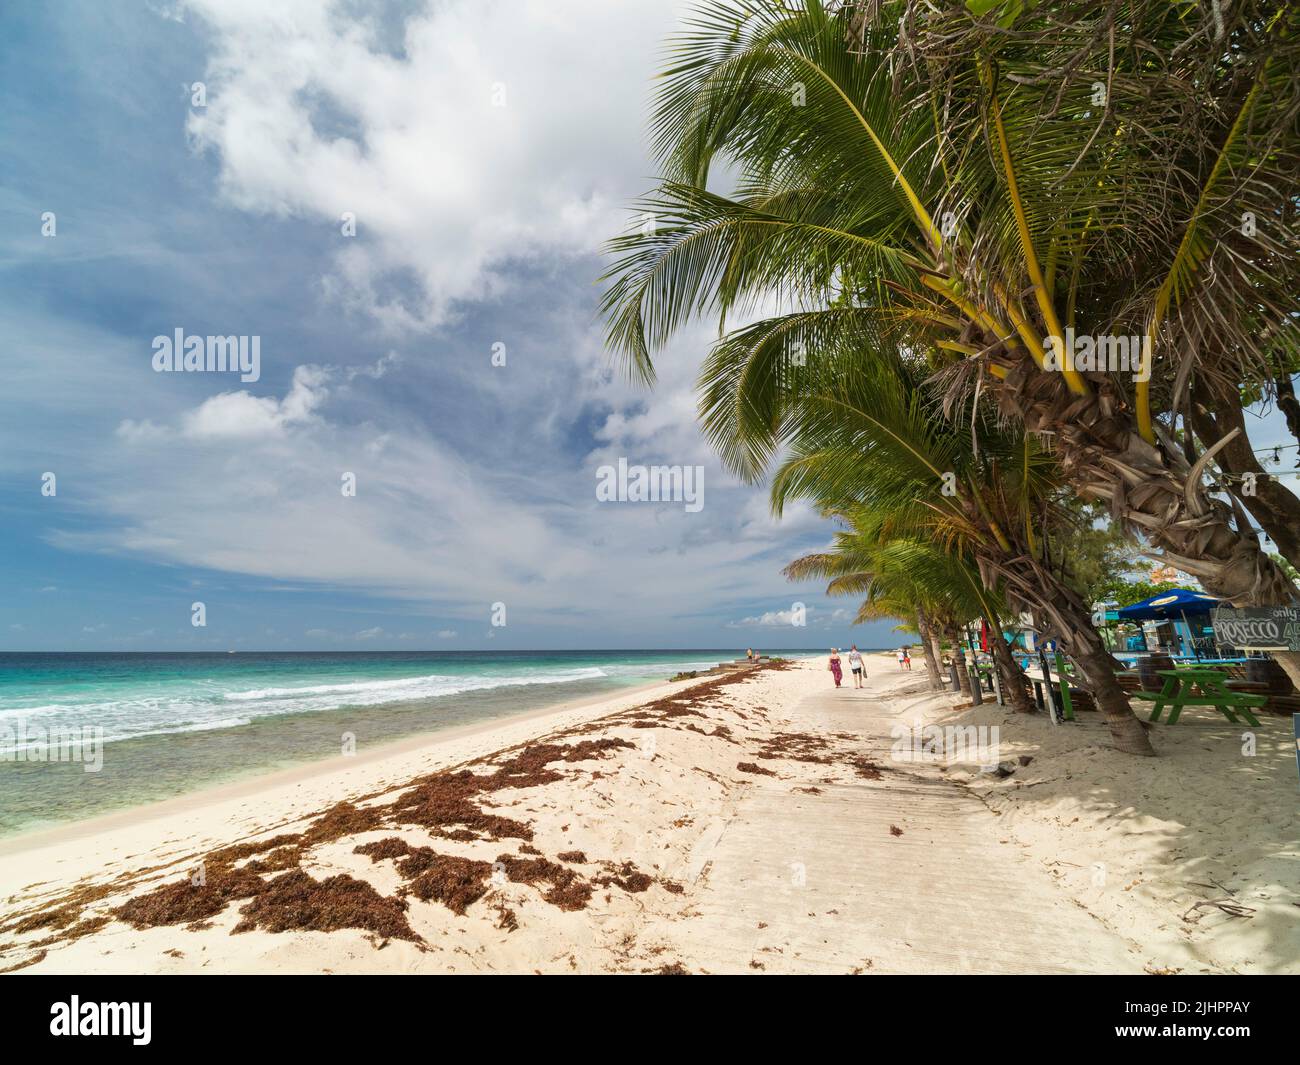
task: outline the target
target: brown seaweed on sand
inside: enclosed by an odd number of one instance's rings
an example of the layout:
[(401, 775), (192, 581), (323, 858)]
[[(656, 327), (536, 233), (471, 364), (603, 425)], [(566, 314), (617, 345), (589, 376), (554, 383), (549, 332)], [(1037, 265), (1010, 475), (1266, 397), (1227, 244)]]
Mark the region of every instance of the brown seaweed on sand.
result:
[(613, 874), (594, 878), (594, 882), (601, 886), (617, 886), (630, 893), (641, 893), (647, 890), (654, 882), (654, 878), (636, 869), (632, 862), (626, 860), (621, 867), (611, 867)]
[(112, 893), (114, 889), (109, 885), (83, 885), (76, 888), (57, 903), (44, 907), (3, 927), (0, 931), (22, 934), (43, 929), (64, 929), (77, 924), (86, 906)]
[(218, 915), (232, 900), (252, 897), (264, 890), (268, 882), (250, 870), (233, 870), (226, 867), (205, 868), (204, 880), (196, 882), (189, 878), (159, 887), (152, 891), (128, 900), (113, 912), (114, 916), (138, 929), (194, 922)]
[(594, 889), (574, 871), (544, 858), (524, 858), (508, 855), (500, 855), (496, 862), (503, 867), (508, 879), (512, 882), (533, 885), (544, 882), (550, 885), (543, 895), (544, 900), (563, 910), (572, 911), (584, 909), (591, 898)]
[(410, 853), (411, 848), (405, 841), (397, 837), (389, 837), (384, 839), (366, 844), (356, 846), (352, 852), (370, 857), (372, 862), (405, 856)]
[(823, 751), (830, 745), (824, 738), (805, 733), (776, 733), (766, 741), (756, 756), (761, 759), (780, 759), (819, 764), (829, 764), (833, 759)]
[(457, 856), (437, 854), (428, 848), (420, 848), (399, 865), (399, 871), (406, 875), (416, 874), (409, 886), (409, 893), (422, 901), (436, 900), (458, 915), (464, 915), (468, 907), (482, 897), (488, 891), (487, 882), (493, 867), (487, 862)]
[(872, 780), (876, 780), (881, 779), (881, 769), (865, 757), (860, 757), (850, 761), (857, 775), (865, 779)]
[(274, 932), (301, 930), (328, 932), (344, 929), (359, 929), (372, 932), (382, 937), (415, 941), (419, 938), (410, 927), (405, 916), (406, 904), (403, 900), (380, 895), (370, 884), (342, 874), (317, 881), (301, 870), (293, 870), (274, 879), (240, 911), (243, 920), (232, 930), (237, 934), (259, 928)]
[(455, 835), (462, 839), (465, 828), (478, 833), (477, 837), (495, 840), (510, 838), (532, 841), (532, 828), (519, 821), (482, 811), (473, 800), (476, 796), (503, 789), (541, 786), (563, 779), (563, 775), (548, 767), (556, 761), (575, 762), (601, 757), (607, 751), (635, 746), (623, 739), (581, 740), (570, 745), (548, 743), (528, 745), (497, 766), (492, 773), (477, 774), (468, 770), (439, 773), (425, 778), (395, 800), (388, 808), (391, 818), (399, 823), (420, 825), (444, 835), (451, 835), (450, 826), (460, 826)]
[(358, 834), (381, 827), (382, 817), (382, 808), (362, 808), (348, 802), (340, 802), (321, 815), (302, 833), (301, 844), (308, 846), (335, 841), (345, 836)]

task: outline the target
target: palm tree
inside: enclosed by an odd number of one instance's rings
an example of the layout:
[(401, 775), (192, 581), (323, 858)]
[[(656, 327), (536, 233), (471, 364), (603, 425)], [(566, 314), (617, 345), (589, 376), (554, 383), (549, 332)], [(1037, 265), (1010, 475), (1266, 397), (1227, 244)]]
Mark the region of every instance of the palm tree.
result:
[[(835, 337), (873, 337), (877, 346), (947, 354), (941, 381), (954, 411), (983, 394), (1053, 448), (1068, 483), (1084, 497), (1108, 501), (1114, 517), (1215, 594), (1241, 606), (1291, 602), (1295, 589), (1260, 547), (1242, 513), (1206, 491), (1202, 476), (1228, 438), (1195, 452), (1193, 433), (1176, 431), (1198, 381), (1271, 381), (1270, 366), (1295, 354), (1295, 295), (1300, 275), (1291, 180), (1299, 165), (1294, 125), (1300, 109), (1295, 16), (1280, 0), (1215, 8), (1218, 25), (1197, 7), (1161, 0), (1072, 4), (1065, 21), (1053, 5), (972, 3), (965, 9), (906, 2), (839, 4), (754, 0), (742, 6), (716, 2), (698, 10), (663, 78), (652, 128), (665, 179), (642, 207), (656, 217), (656, 228), (619, 240), (607, 304), (611, 341), (641, 378), (653, 380), (652, 351), (695, 313), (734, 315), (776, 298), (793, 310), (749, 329), (744, 345), (725, 336), (712, 359), (733, 358), (732, 377), (776, 387), (777, 370), (793, 356), (816, 364)], [(1062, 359), (1075, 335), (1099, 340), (1113, 358), (1121, 337), (1139, 337), (1137, 374)], [(732, 197), (708, 188), (719, 159), (738, 175)], [(734, 457), (754, 471), (772, 456), (761, 448)], [(758, 423), (768, 410), (762, 403), (735, 412), (742, 422)], [(1281, 655), (1282, 663), (1300, 686), (1300, 656)]]
[[(1067, 514), (1057, 502), (1060, 469), (1032, 438), (998, 418), (985, 401), (974, 402), (961, 418), (949, 418), (925, 390), (931, 366), (916, 352), (896, 352), (878, 343), (875, 331), (842, 325), (817, 339), (818, 358), (798, 365), (790, 354), (791, 337), (803, 335), (804, 316), (798, 313), (733, 331), (717, 344), (701, 370), (701, 412), (706, 432), (728, 466), (754, 480), (782, 453), (772, 484), (773, 509), (779, 514), (791, 498), (809, 498), (824, 510), (843, 511), (851, 507), (875, 513), (883, 524), (881, 539), (908, 534), (926, 538), (948, 555), (971, 562), (985, 590), (1017, 612), (1030, 611), (1040, 632), (1057, 637), (1079, 664), (1107, 721), (1117, 748), (1132, 754), (1154, 754), (1146, 734), (1114, 677), (1117, 666), (1092, 623), (1091, 612), (1071, 585), (1057, 540)], [(998, 659), (1010, 666), (1010, 650), (1002, 647)], [(981, 610), (998, 630), (994, 609)]]
[(1092, 623), (1090, 610), (1070, 584), (1062, 552), (1053, 549), (1067, 512), (1054, 503), (1056, 465), (1025, 435), (998, 424), (979, 407), (962, 424), (946, 418), (923, 394), (923, 368), (875, 355), (861, 343), (834, 355), (836, 370), (825, 382), (804, 376), (781, 391), (763, 390), (764, 399), (777, 404), (762, 430), (734, 415), (752, 404), (744, 382), (709, 378), (710, 372), (731, 362), (724, 355), (703, 369), (705, 425), (726, 460), (735, 465), (737, 454), (771, 451), (783, 440), (788, 451), (772, 478), (773, 509), (779, 514), (791, 498), (808, 498), (824, 508), (853, 514), (854, 527), (870, 541), (884, 544), (904, 537), (907, 557), (933, 574), (935, 566), (914, 544), (918, 539), (946, 558), (948, 585), (963, 579), (973, 582), (971, 608), (960, 620), (982, 614), (998, 636), (993, 647), (1009, 689), (1019, 689), (1018, 671), (1001, 636), (1000, 613), (1030, 611), (1040, 632), (1056, 636), (1075, 659), (1093, 691), (1118, 749), (1137, 754), (1155, 753), (1114, 677), (1116, 665)]
[(939, 633), (945, 630), (944, 620), (953, 608), (941, 589), (919, 589), (915, 581), (899, 579), (895, 574), (882, 575), (878, 570), (862, 569), (856, 559), (851, 561), (846, 551), (837, 545), (836, 549), (799, 558), (786, 567), (785, 574), (792, 581), (819, 577), (828, 579), (827, 594), (863, 596), (853, 623), (862, 624), (872, 620), (890, 618), (914, 624), (921, 642), (930, 689), (936, 692), (945, 688), (940, 671), (940, 653), (936, 650)]
[[(959, 650), (961, 625), (979, 615), (989, 622), (998, 670), (1013, 707), (1018, 712), (1033, 711), (1020, 673), (1002, 636), (999, 616), (1004, 603), (984, 589), (978, 571), (968, 560), (943, 551), (930, 540), (890, 534), (889, 529), (898, 529), (898, 522), (878, 508), (853, 507), (838, 516), (844, 524), (830, 551), (805, 556), (788, 565), (785, 571), (790, 580), (816, 576), (828, 578), (827, 594), (864, 596), (855, 624), (877, 617), (915, 618), (933, 689), (941, 688), (936, 648), (939, 633), (947, 634)], [(963, 669), (957, 669), (960, 688), (969, 694), (971, 682)]]

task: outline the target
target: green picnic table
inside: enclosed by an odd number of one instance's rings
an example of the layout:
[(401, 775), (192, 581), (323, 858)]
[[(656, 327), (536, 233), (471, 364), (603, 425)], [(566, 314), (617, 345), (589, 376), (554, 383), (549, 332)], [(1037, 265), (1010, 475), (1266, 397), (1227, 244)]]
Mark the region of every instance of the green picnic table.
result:
[(1231, 691), (1225, 685), (1228, 674), (1221, 671), (1196, 667), (1180, 669), (1156, 671), (1165, 679), (1160, 693), (1140, 692), (1131, 693), (1129, 697), (1154, 701), (1154, 706), (1148, 720), (1156, 723), (1165, 707), (1171, 711), (1166, 723), (1175, 725), (1184, 706), (1213, 706), (1232, 723), (1239, 723), (1237, 712), (1253, 727), (1261, 725), (1250, 709), (1267, 703), (1267, 697)]

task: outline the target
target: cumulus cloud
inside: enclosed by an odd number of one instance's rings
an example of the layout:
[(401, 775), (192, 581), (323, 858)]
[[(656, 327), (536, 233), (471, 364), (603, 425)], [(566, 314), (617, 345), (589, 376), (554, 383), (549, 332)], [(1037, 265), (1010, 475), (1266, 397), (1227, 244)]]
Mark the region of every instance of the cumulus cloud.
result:
[[(221, 393), (206, 400), (198, 408), (186, 415), (183, 424), (184, 434), (194, 439), (253, 437), (281, 434), (289, 427), (309, 423), (327, 396), (326, 382), (330, 372), (318, 366), (303, 365), (295, 368), (291, 388), (282, 399), (255, 396), (246, 391)], [(128, 436), (139, 439), (139, 433)]]
[[(356, 307), (398, 332), (444, 323), (461, 303), (489, 298), (509, 284), (507, 264), (539, 256), (593, 252), (625, 219), (625, 199), (647, 171), (639, 135), (658, 43), (673, 26), (673, 3), (610, 4), (605, 0), (516, 0), (510, 3), (431, 3), (399, 27), (350, 4), (287, 0), (271, 5), (250, 0), (187, 0), (185, 7), (210, 29), (214, 45), (207, 73), (208, 106), (191, 114), (187, 130), (196, 148), (219, 159), (222, 195), (242, 210), (313, 219), (340, 232), (338, 252), (322, 283), (324, 294)], [(344, 214), (355, 219), (356, 237), (342, 236)]]

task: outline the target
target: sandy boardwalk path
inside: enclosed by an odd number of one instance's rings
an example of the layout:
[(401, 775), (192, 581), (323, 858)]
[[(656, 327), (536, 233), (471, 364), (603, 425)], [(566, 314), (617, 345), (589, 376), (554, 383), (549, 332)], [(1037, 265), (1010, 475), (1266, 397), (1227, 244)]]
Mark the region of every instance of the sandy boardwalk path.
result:
[(898, 696), (922, 679), (912, 675), (876, 679), (863, 691), (846, 688), (809, 695), (794, 705), (788, 729), (821, 735), (853, 734), (858, 748), (885, 770), (880, 780), (827, 784), (792, 794), (788, 783), (761, 777), (696, 849), (696, 908), (701, 916), (675, 946), (685, 963), (722, 971), (935, 973), (1140, 972), (1142, 967), (1120, 938), (1064, 896), (1046, 873), (1000, 836), (999, 820), (984, 804), (928, 766), (890, 761), (890, 730), (916, 700)]

